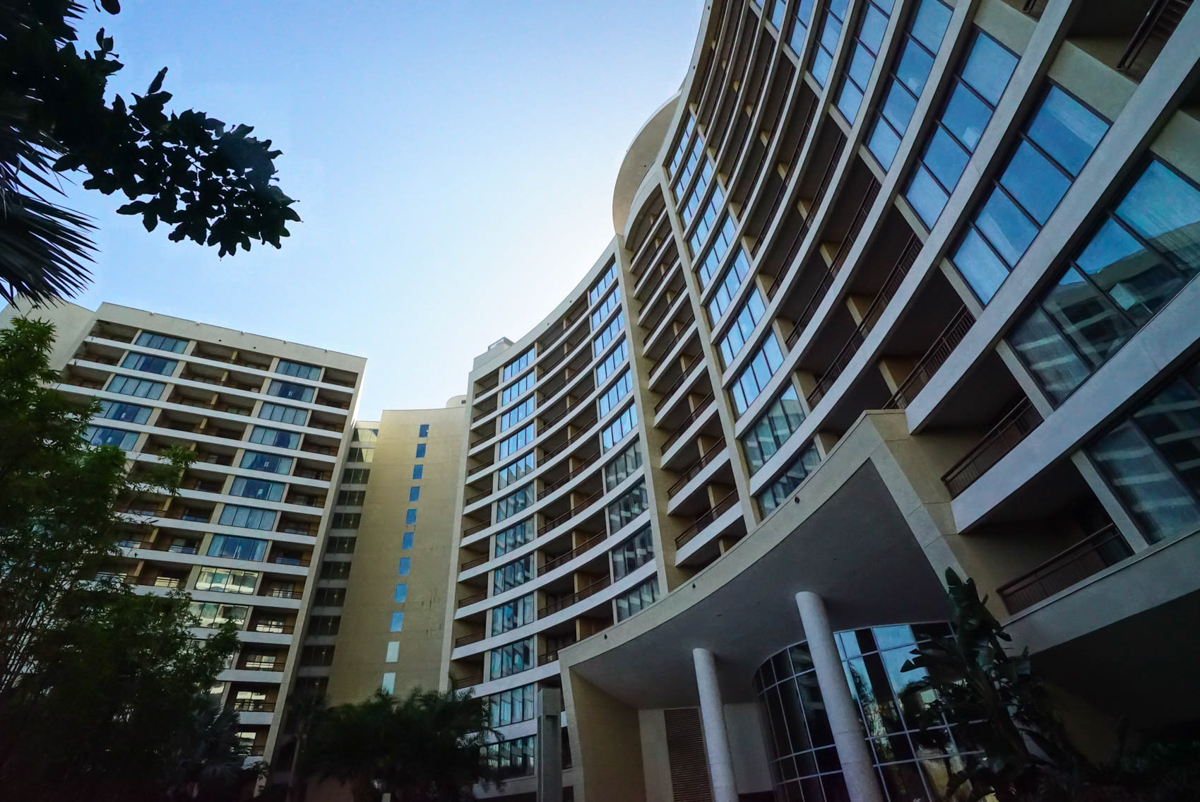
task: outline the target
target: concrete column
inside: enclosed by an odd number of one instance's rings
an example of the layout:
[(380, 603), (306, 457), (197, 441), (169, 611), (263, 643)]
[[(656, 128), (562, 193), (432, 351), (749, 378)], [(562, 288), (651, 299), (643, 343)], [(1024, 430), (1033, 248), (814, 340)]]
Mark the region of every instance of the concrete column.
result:
[(537, 799), (541, 802), (563, 802), (561, 729), (562, 691), (556, 688), (540, 688), (537, 693), (537, 740), (536, 755)]
[(708, 649), (694, 648), (693, 653), (702, 721), (710, 774), (715, 802), (737, 802), (738, 798), (724, 713), (724, 709), (715, 667), (714, 656)]
[(796, 594), (796, 601), (830, 725), (850, 798), (854, 802), (884, 802), (869, 748), (862, 728), (859, 711), (852, 697), (840, 656), (835, 643), (822, 598), (813, 592), (803, 591)]

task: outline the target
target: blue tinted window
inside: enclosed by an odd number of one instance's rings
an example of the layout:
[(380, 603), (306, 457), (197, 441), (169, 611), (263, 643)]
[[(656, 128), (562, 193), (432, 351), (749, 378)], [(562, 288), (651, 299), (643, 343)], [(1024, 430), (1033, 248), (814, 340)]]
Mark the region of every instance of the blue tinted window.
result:
[(391, 614), (390, 631), (393, 632), (401, 632), (403, 627), (404, 612), (394, 612)]
[(394, 598), (394, 603), (405, 603), (407, 596), (407, 583), (399, 583), (395, 585)]
[(142, 332), (135, 342), (136, 345), (146, 347), (177, 353), (182, 353), (185, 349), (188, 341), (160, 334), (149, 332)]
[(398, 575), (402, 576), (406, 576), (409, 574), (411, 566), (411, 558), (407, 557), (404, 557), (399, 559), (398, 571)]
[(424, 458), (426, 455), (426, 444), (417, 444), (415, 454), (416, 458)]
[(277, 502), (282, 500), (285, 487), (283, 483), (243, 477), (235, 477), (230, 490), (231, 495), (261, 500)]
[(981, 34), (977, 37), (962, 73), (963, 80), (972, 87), (993, 107), (997, 104), (1017, 63), (1017, 57), (988, 36)]
[(418, 464), (413, 466), (413, 470), (412, 477), (413, 480), (419, 480), (423, 478), (423, 465)]
[(409, 488), (409, 502), (415, 502), (419, 500), (421, 487), (417, 486)]
[(260, 561), (264, 559), (268, 542), (262, 539), (219, 535), (214, 535), (206, 555), (224, 558), (255, 561)]
[(101, 401), (99, 418), (114, 420), (138, 424), (145, 424), (150, 416), (151, 408), (136, 405), (110, 401)]
[(419, 432), (418, 437), (423, 438), (428, 437), (430, 425), (428, 424), (419, 424)]
[(269, 385), (268, 390), (268, 394), (274, 396), (302, 402), (311, 402), (314, 396), (315, 391), (312, 387), (276, 380), (272, 380)]
[(417, 515), (417, 509), (407, 509), (406, 514), (405, 523), (411, 525), (416, 523)]
[(87, 430), (85, 436), (89, 444), (95, 446), (111, 445), (126, 451), (131, 450), (137, 442), (138, 434), (133, 432), (128, 432), (118, 429), (104, 427), (90, 426)]
[(244, 453), (240, 464), (241, 468), (280, 474), (286, 474), (290, 472), (292, 463), (292, 458), (248, 451)]
[(156, 356), (131, 353), (126, 355), (121, 364), (122, 367), (140, 371), (162, 375), (171, 375), (178, 363), (177, 361)]
[(280, 359), (276, 371), (278, 373), (303, 379), (314, 380), (318, 380), (321, 373), (321, 368), (314, 366)]
[(414, 538), (414, 532), (404, 532), (402, 536), (402, 549), (407, 550), (413, 548)]

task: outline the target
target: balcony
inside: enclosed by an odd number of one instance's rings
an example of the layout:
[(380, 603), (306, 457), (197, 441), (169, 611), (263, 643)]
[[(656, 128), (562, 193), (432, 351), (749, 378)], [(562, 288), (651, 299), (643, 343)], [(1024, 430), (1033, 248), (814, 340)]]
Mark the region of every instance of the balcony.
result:
[(611, 583), (611, 579), (606, 576), (573, 593), (556, 599), (539, 609), (538, 618), (540, 619), (569, 607), (583, 600), (592, 596), (608, 587)]
[(962, 340), (975, 322), (973, 315), (963, 305), (953, 317), (902, 383), (885, 406), (886, 409), (906, 409), (928, 383)]
[(240, 713), (246, 713), (265, 712), (270, 713), (275, 711), (276, 703), (271, 701), (255, 700), (235, 700), (231, 702), (230, 707), (233, 710)]
[(997, 588), (997, 593), (1011, 614), (1016, 614), (1133, 555), (1132, 550), (1114, 524), (1110, 524), (1055, 556), (1033, 570)]
[(668, 488), (668, 499), (672, 498), (686, 486), (688, 482), (700, 473), (704, 467), (719, 458), (726, 446), (725, 440), (719, 440), (694, 463), (686, 469), (682, 477)]
[(458, 599), (457, 606), (459, 608), (466, 607), (478, 603), (487, 599), (488, 595), (487, 590)]
[(676, 537), (675, 542), (677, 549), (685, 545), (726, 512), (733, 508), (738, 502), (737, 491), (732, 491), (709, 510), (698, 517), (695, 522)]
[(479, 642), (485, 639), (486, 635), (483, 631), (481, 631), (456, 638), (454, 642), (455, 648), (468, 645)]
[(461, 677), (452, 677), (450, 680), (450, 685), (452, 689), (457, 690), (468, 687), (479, 685), (483, 683), (483, 676), (481, 672), (478, 674), (473, 674)]
[(590, 494), (577, 504), (573, 506), (566, 512), (549, 521), (542, 526), (538, 528), (537, 534), (539, 537), (546, 534), (567, 521), (591, 505), (604, 494), (603, 488)]
[(1043, 421), (1041, 416), (1026, 397), (1022, 396), (1019, 400), (970, 451), (944, 474), (942, 479), (952, 497), (956, 497), (972, 484), (1014, 448)]
[(710, 391), (697, 403), (696, 407), (674, 430), (660, 448), (660, 454), (665, 454), (682, 436), (691, 425), (707, 413), (714, 398), (714, 394)]
[(600, 543), (607, 537), (603, 532), (594, 536), (578, 546), (564, 553), (547, 560), (541, 567), (538, 572), (539, 575), (543, 575), (561, 566), (566, 564), (575, 558), (585, 553)]

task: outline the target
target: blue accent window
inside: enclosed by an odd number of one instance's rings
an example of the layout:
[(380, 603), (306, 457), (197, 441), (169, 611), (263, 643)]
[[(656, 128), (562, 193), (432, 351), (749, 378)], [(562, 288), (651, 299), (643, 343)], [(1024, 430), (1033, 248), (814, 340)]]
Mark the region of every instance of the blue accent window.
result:
[(189, 341), (169, 336), (145, 331), (136, 338), (135, 345), (176, 353), (183, 353)]
[(1018, 61), (1017, 57), (989, 36), (977, 30), (970, 50), (962, 64), (936, 126), (927, 142), (921, 160), (909, 181), (904, 195), (929, 229), (935, 224), (977, 145), (997, 103)]
[(304, 426), (307, 421), (308, 410), (283, 405), (264, 402), (257, 417), (268, 420), (300, 426)]
[(765, 311), (765, 306), (761, 290), (756, 287), (751, 292), (744, 303), (725, 336), (719, 341), (719, 347), (726, 366), (730, 364), (742, 350), (757, 324), (761, 319)]
[(395, 587), (394, 595), (393, 599), (394, 603), (402, 603), (406, 602), (407, 594), (407, 583), (398, 583)]
[(419, 424), (418, 438), (424, 438), (428, 437), (430, 428), (430, 424)]
[(737, 416), (742, 415), (753, 403), (782, 364), (783, 358), (778, 342), (773, 333), (768, 333), (766, 339), (732, 385), (731, 391)]
[(107, 388), (108, 392), (153, 400), (159, 399), (166, 386), (164, 383), (117, 375), (114, 375)]
[(828, 78), (833, 59), (833, 54), (840, 38), (848, 4), (848, 0), (829, 0), (827, 11), (817, 44), (810, 70), (819, 85), (824, 87)]
[(703, 211), (699, 216), (695, 224), (695, 229), (688, 240), (691, 254), (695, 256), (700, 252), (714, 227), (719, 211), (725, 202), (725, 197), (720, 184), (716, 183)]
[(306, 403), (312, 401), (316, 390), (312, 387), (272, 379), (268, 387), (268, 395)]
[(867, 84), (874, 67), (889, 20), (891, 3), (887, 1), (868, 0), (862, 10), (853, 53), (836, 103), (838, 109), (849, 122), (853, 124), (865, 95)]
[(708, 305), (708, 309), (711, 323), (715, 324), (725, 312), (731, 302), (733, 297), (741, 286), (749, 272), (749, 266), (744, 252), (738, 248), (718, 287)]
[(593, 341), (592, 348), (593, 357), (598, 356), (615, 338), (620, 332), (624, 325), (624, 317), (623, 312), (618, 312), (609, 323), (599, 334)]
[(531, 505), (536, 499), (533, 484), (528, 484), (515, 492), (500, 499), (496, 502), (494, 523), (498, 523), (511, 517)]
[(637, 423), (636, 407), (632, 404), (623, 412), (608, 426), (601, 433), (601, 440), (602, 452), (606, 452), (619, 443), (636, 427)]
[(503, 458), (513, 453), (531, 442), (535, 438), (534, 425), (532, 423), (499, 443), (499, 458)]
[(392, 632), (401, 632), (403, 627), (404, 614), (401, 610), (391, 613), (390, 630)]
[(627, 360), (628, 353), (628, 341), (623, 338), (620, 344), (595, 368), (596, 381), (597, 385), (603, 383), (608, 377), (614, 373), (618, 366)]
[(418, 464), (413, 466), (412, 479), (415, 480), (421, 480), (423, 477), (423, 465)]
[(277, 514), (275, 511), (256, 508), (239, 506), (226, 504), (222, 511), (219, 523), (223, 525), (267, 531), (274, 529)]
[(415, 454), (415, 458), (423, 458), (426, 456), (426, 452), (427, 446), (423, 443), (417, 444)]
[(527, 555), (511, 562), (493, 571), (493, 595), (497, 595), (527, 582), (534, 578), (534, 568), (533, 555)]
[(407, 557), (403, 557), (399, 559), (398, 570), (398, 576), (405, 576), (409, 575), (411, 567), (411, 558)]
[(631, 377), (628, 370), (597, 400), (599, 417), (603, 418), (623, 399), (628, 395), (631, 389)]
[(253, 426), (249, 441), (256, 444), (287, 449), (295, 449), (299, 447), (300, 437), (298, 433), (290, 432), (258, 426)]
[(252, 561), (262, 561), (265, 557), (267, 541), (255, 538), (240, 537), (223, 535), (214, 535), (207, 552), (207, 556)]
[(280, 374), (313, 381), (319, 380), (321, 373), (321, 368), (316, 366), (280, 359), (275, 372)]
[(409, 525), (415, 525), (417, 518), (417, 510), (411, 508), (406, 510), (405, 524)]
[(86, 431), (85, 437), (89, 445), (96, 446), (111, 445), (125, 451), (131, 450), (136, 444), (138, 437), (137, 433), (107, 427), (89, 426)]
[(531, 471), (536, 466), (536, 454), (531, 452), (501, 468), (497, 473), (497, 489), (502, 489), (518, 480)]
[(531, 365), (535, 357), (535, 348), (529, 348), (515, 360), (504, 366), (502, 373), (502, 380), (507, 381), (516, 376), (526, 368)]
[(243, 455), (240, 465), (241, 468), (278, 474), (290, 474), (293, 460), (289, 457), (268, 454), (257, 452), (247, 451)]
[(128, 353), (121, 363), (121, 367), (139, 371), (161, 375), (171, 375), (178, 364), (176, 360), (168, 359), (157, 356), (132, 353)]
[(619, 299), (618, 293), (614, 290), (607, 295), (599, 306), (593, 311), (590, 317), (590, 322), (592, 330), (596, 330), (599, 326), (618, 305)]
[(140, 425), (146, 423), (151, 413), (151, 408), (130, 404), (111, 401), (101, 401), (98, 418), (121, 421)]
[(794, 6), (794, 12), (792, 26), (788, 42), (792, 50), (798, 54), (802, 52), (804, 45), (804, 41), (808, 31), (816, 4), (816, 0), (800, 0)]
[(721, 225), (718, 232), (705, 256), (697, 269), (702, 289), (706, 288), (708, 284), (719, 269), (726, 255), (734, 240), (737, 225), (735, 220), (730, 216), (726, 216)]
[(712, 163), (705, 157), (697, 179), (683, 204), (679, 207), (679, 211), (684, 227), (689, 228), (703, 199), (714, 174)]
[(527, 418), (533, 412), (535, 405), (535, 398), (531, 396), (514, 408), (506, 412), (501, 416), (500, 427), (501, 432), (506, 431)]
[[(676, 179), (673, 191), (677, 199), (682, 187), (688, 184), (695, 170), (700, 158), (703, 147), (703, 137), (697, 135), (682, 162), (682, 167)], [(684, 136), (680, 141), (680, 150), (684, 147), (689, 139), (692, 126), (694, 121), (689, 112), (688, 121), (688, 126)]]
[(928, 77), (952, 14), (951, 9), (939, 0), (921, 0), (920, 6), (910, 21), (899, 57), (896, 61), (872, 130), (868, 138), (868, 148), (885, 170), (890, 168)]
[(414, 531), (403, 532), (402, 539), (402, 550), (408, 550), (413, 548), (414, 538)]
[(606, 289), (614, 283), (616, 279), (616, 268), (615, 261), (611, 261), (598, 280), (589, 291), (588, 296), (588, 302), (589, 306), (594, 305)]
[(419, 501), (421, 488), (419, 486), (414, 486), (409, 489), (409, 502), (415, 502)]
[(230, 490), (231, 495), (265, 501), (278, 502), (282, 500), (285, 488), (283, 483), (243, 477), (235, 477)]
[(680, 135), (680, 138), (673, 152), (671, 160), (668, 166), (668, 172), (674, 174), (678, 168), (682, 160), (684, 150), (687, 146), (695, 127), (695, 120), (689, 111), (686, 115), (683, 129)]
[(536, 380), (533, 370), (524, 375), (514, 383), (504, 388), (501, 399), (501, 405), (505, 406), (531, 388)]

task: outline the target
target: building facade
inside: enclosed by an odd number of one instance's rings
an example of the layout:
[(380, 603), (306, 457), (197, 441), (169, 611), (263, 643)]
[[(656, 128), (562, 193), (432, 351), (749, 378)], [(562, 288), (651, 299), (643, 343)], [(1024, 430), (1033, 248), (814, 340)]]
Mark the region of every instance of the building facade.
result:
[(255, 762), (272, 753), (281, 733), (282, 714), (301, 659), (300, 633), (305, 629), (322, 553), (334, 503), (332, 492), (351, 438), (351, 422), (365, 362), (363, 358), (105, 303), (94, 312), (68, 303), (36, 309), (9, 307), (0, 312), (0, 327), (18, 313), (52, 322), (57, 328), (51, 366), (61, 374), (58, 388), (83, 405), (98, 402), (102, 409), (87, 432), (92, 444), (113, 444), (126, 451), (131, 468), (142, 462), (155, 462), (162, 447), (182, 447), (196, 455), (176, 497), (146, 494), (129, 503), (120, 557), (105, 570), (132, 584), (136, 593), (164, 594), (180, 588), (191, 595), (201, 638), (224, 620), (236, 623), (240, 648), (212, 691), (240, 715), (240, 735)]
[(446, 683), (489, 698), (501, 740), (491, 757), (515, 778), (489, 795), (529, 794), (537, 747), (531, 702), (539, 686), (563, 688), (569, 765), (563, 779), (574, 799), (942, 799), (963, 748), (948, 730), (934, 745), (914, 741), (916, 699), (900, 666), (917, 640), (946, 630), (945, 570), (971, 577), (1052, 687), (1069, 728), (1086, 750), (1103, 755), (1123, 717), (1145, 731), (1200, 715), (1186, 678), (1197, 648), (1169, 634), (1193, 629), (1200, 611), (1200, 486), (1195, 477), (1200, 401), (1194, 274), (1200, 264), (1200, 128), (1195, 113), (1200, 14), (1184, 2), (1093, 3), (1082, 0), (716, 0), (707, 4), (682, 89), (643, 126), (619, 171), (613, 202), (615, 238), (573, 292), (531, 332), (477, 357), (469, 382), (470, 415), (445, 642)]

